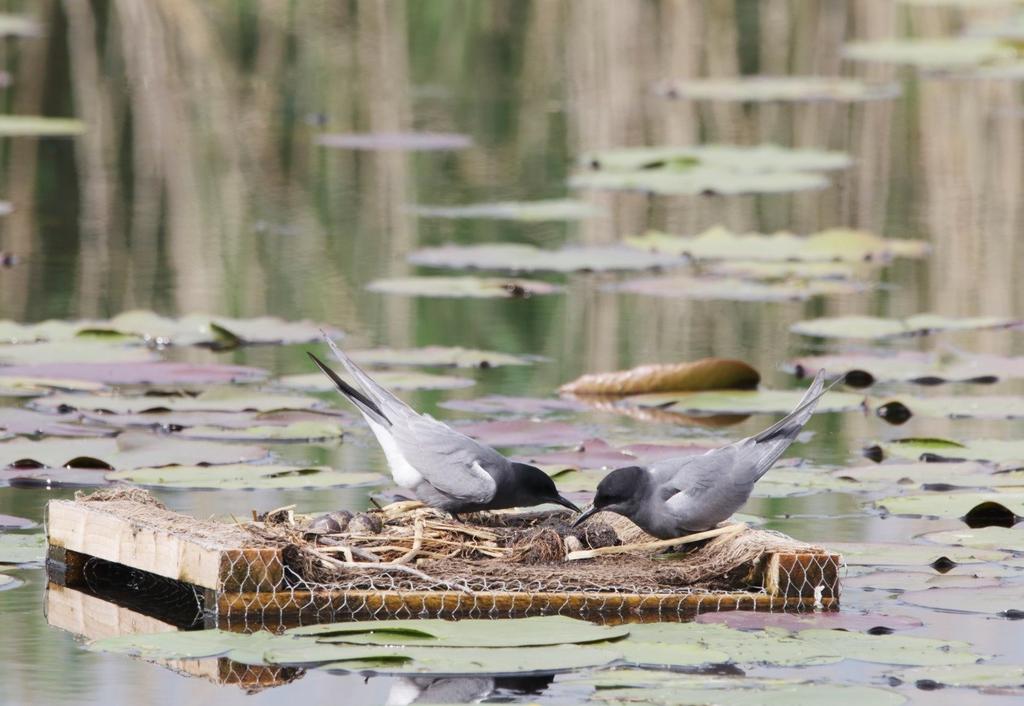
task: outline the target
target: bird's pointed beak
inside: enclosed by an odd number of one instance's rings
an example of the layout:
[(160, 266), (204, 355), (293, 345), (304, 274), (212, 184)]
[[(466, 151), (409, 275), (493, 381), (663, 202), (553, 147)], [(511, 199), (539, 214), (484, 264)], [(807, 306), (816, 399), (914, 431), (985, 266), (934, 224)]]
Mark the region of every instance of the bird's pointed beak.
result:
[(583, 523), (592, 516), (597, 513), (601, 511), (601, 509), (593, 506), (591, 508), (579, 515), (573, 523), (572, 527), (577, 527)]
[(573, 503), (559, 494), (552, 500), (552, 502), (567, 508), (577, 513), (581, 512), (580, 508)]

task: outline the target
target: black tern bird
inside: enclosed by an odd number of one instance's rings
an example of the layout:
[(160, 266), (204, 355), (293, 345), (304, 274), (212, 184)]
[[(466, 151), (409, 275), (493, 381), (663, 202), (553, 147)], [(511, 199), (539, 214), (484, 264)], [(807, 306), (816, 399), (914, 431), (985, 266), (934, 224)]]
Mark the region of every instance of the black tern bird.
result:
[(560, 495), (551, 478), (539, 468), (510, 460), (491, 448), (476, 441), (427, 415), (419, 414), (375, 381), (327, 338), (330, 348), (362, 390), (350, 385), (313, 354), (308, 353), (317, 366), (360, 411), (383, 449), (394, 480), (398, 485), (412, 490), (418, 499), (428, 505), (455, 514), (555, 503), (580, 513), (579, 507)]
[[(669, 458), (645, 467), (634, 466), (616, 469), (603, 478), (599, 484), (592, 507), (577, 518), (573, 526), (579, 525), (597, 512), (608, 511), (625, 516), (649, 534), (662, 539), (670, 539), (713, 528), (736, 512), (748, 499), (755, 483), (767, 472), (795, 439), (812, 415), (820, 398), (827, 390), (823, 389), (824, 371), (819, 372), (793, 412), (760, 433), (701, 455)], [(840, 377), (828, 389), (844, 378)]]

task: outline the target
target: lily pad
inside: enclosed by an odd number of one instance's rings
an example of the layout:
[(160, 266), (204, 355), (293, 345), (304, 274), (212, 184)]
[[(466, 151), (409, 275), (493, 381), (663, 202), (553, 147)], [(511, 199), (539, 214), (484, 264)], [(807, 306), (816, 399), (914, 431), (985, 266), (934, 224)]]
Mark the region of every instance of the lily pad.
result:
[[(606, 665), (618, 658), (617, 651), (586, 646), (558, 645), (542, 649), (514, 648), (475, 649), (467, 648), (421, 648), (413, 647), (391, 648), (374, 648), (378, 651), (389, 650), (374, 658), (368, 659), (360, 655), (373, 648), (322, 644), (321, 648), (328, 650), (335, 660), (317, 666), (325, 670), (387, 675), (428, 675), (432, 677), (468, 675), (502, 676), (536, 674), (550, 674)], [(282, 651), (268, 654), (269, 659), (282, 659)]]
[(166, 361), (154, 361), (135, 363), (90, 363), (84, 362), (13, 366), (0, 369), (3, 376), (20, 376), (30, 378), (51, 378), (121, 385), (190, 385), (223, 384), (234, 382), (248, 382), (264, 378), (267, 372), (259, 368), (211, 363), (203, 364)]
[(826, 189), (830, 183), (827, 177), (817, 173), (792, 171), (754, 172), (738, 172), (727, 169), (692, 166), (678, 169), (671, 168), (644, 169), (633, 171), (597, 170), (574, 173), (568, 181), (571, 188), (589, 190), (638, 191), (643, 193), (663, 195), (716, 195), (771, 194)]
[(46, 414), (25, 409), (5, 407), (0, 409), (0, 431), (20, 435), (38, 435), (72, 437), (86, 437), (109, 436), (116, 434), (116, 430), (105, 426), (82, 424), (78, 418), (69, 418), (73, 415), (64, 415)]
[(0, 365), (22, 366), (48, 364), (100, 363), (107, 364), (136, 364), (155, 360), (158, 356), (155, 352), (145, 347), (125, 345), (123, 341), (79, 340), (63, 340), (61, 341), (13, 344), (0, 344)]
[[(467, 388), (475, 384), (475, 380), (455, 376), (431, 374), (415, 371), (376, 370), (367, 372), (379, 383), (390, 390), (438, 390)], [(275, 383), (285, 388), (324, 392), (337, 390), (334, 383), (320, 372), (304, 374), (288, 375), (278, 379)], [(342, 378), (351, 383), (350, 375), (338, 373)]]
[(776, 262), (787, 261), (806, 261), (810, 262), (839, 261), (887, 260), (896, 257), (922, 257), (927, 253), (929, 245), (924, 241), (886, 239), (866, 231), (846, 229), (829, 229), (806, 236), (800, 236), (787, 232), (780, 232), (770, 235), (754, 233), (738, 234), (718, 225), (694, 237), (682, 237), (654, 231), (626, 238), (626, 243), (639, 249), (687, 257), (696, 260), (746, 260)]
[(837, 77), (809, 76), (746, 76), (727, 79), (694, 79), (667, 81), (658, 84), (654, 90), (657, 94), (670, 99), (679, 99), (736, 102), (801, 102), (805, 101), (854, 102), (895, 98), (900, 95), (899, 85), (891, 83), (869, 82)]
[(0, 533), (0, 564), (18, 564), (39, 563), (44, 561), (47, 543), (44, 535), (40, 533), (34, 534), (22, 534)]
[(104, 384), (79, 380), (43, 377), (25, 377), (6, 374), (6, 370), (0, 367), (0, 397), (32, 397), (46, 395), (58, 390), (86, 392), (97, 391), (104, 389)]
[(282, 639), (269, 632), (259, 631), (250, 634), (211, 629), (205, 630), (143, 634), (130, 634), (96, 640), (88, 644), (89, 651), (133, 655), (148, 659), (196, 659), (229, 655), (236, 650), (251, 653)]
[(34, 19), (30, 17), (20, 15), (4, 13), (0, 15), (0, 36), (35, 37), (40, 35), (42, 31), (40, 24)]
[(187, 465), (200, 463), (213, 464), (238, 463), (260, 459), (268, 454), (262, 447), (193, 440), (180, 440), (135, 432), (114, 438), (55, 439), (32, 440), (16, 439), (0, 442), (0, 467), (37, 468), (41, 467), (56, 468), (60, 467), (122, 469), (178, 464)]
[(461, 424), (457, 426), (458, 431), (489, 445), (502, 447), (515, 446), (550, 446), (569, 445), (578, 443), (589, 436), (588, 430), (578, 425), (565, 422), (524, 420), (498, 420)]
[(603, 212), (588, 202), (572, 199), (552, 199), (535, 201), (482, 203), (460, 206), (418, 206), (413, 211), (421, 217), (461, 219), (459, 218), (509, 220), (529, 222), (580, 220), (600, 215)]
[(378, 485), (384, 481), (384, 477), (374, 473), (342, 472), (323, 466), (309, 467), (273, 465), (230, 464), (214, 466), (178, 466), (158, 468), (143, 468), (106, 474), (107, 480), (127, 482), (149, 487), (207, 489), (291, 489)]
[(1012, 395), (994, 395), (988, 396), (966, 395), (937, 395), (926, 397), (917, 397), (907, 396), (883, 398), (876, 409), (879, 416), (883, 416), (884, 408), (891, 404), (902, 405), (901, 413), (908, 411), (913, 415), (933, 417), (988, 419), (1017, 419), (1024, 418), (1024, 397)]
[(972, 564), (1003, 560), (1007, 555), (1002, 552), (920, 544), (840, 542), (828, 542), (829, 549), (842, 555), (846, 564), (853, 566), (929, 566), (944, 557), (957, 564)]
[(816, 279), (850, 280), (865, 279), (870, 275), (870, 265), (863, 263), (852, 263), (840, 261), (761, 261), (717, 260), (707, 262), (702, 268), (703, 272), (713, 275), (755, 280), (776, 281)]
[(21, 115), (0, 115), (0, 137), (71, 137), (86, 133), (86, 124), (79, 119)]
[(865, 588), (899, 593), (941, 587), (967, 587), (975, 589), (992, 587), (1001, 585), (1001, 577), (989, 573), (1006, 574), (1005, 568), (991, 573), (988, 569), (991, 565), (970, 564), (963, 567), (955, 567), (945, 573), (939, 573), (935, 571), (874, 571), (864, 574), (846, 577), (843, 581), (843, 586), (847, 588)]
[(820, 296), (851, 294), (862, 292), (870, 288), (867, 283), (843, 280), (800, 279), (796, 278), (780, 281), (755, 281), (733, 277), (698, 277), (687, 275), (674, 275), (639, 278), (605, 286), (607, 290), (651, 296), (701, 300), (743, 301), (799, 301)]
[[(139, 428), (192, 438), (202, 438), (202, 434), (207, 431), (211, 432), (211, 437), (256, 440), (256, 433), (265, 434), (264, 438), (281, 440), (311, 438), (324, 438), (340, 436), (343, 430), (340, 423), (350, 421), (351, 417), (335, 412), (303, 410), (277, 410), (266, 412), (213, 412), (191, 411), (151, 412), (121, 414), (94, 412), (85, 413), (80, 416), (97, 429), (112, 431)], [(308, 432), (317, 432), (316, 436), (302, 436)], [(40, 415), (50, 417), (54, 415)]]
[(207, 389), (197, 395), (181, 394), (125, 396), (119, 395), (55, 395), (34, 401), (33, 406), (41, 410), (50, 411), (73, 409), (92, 412), (103, 411), (114, 414), (134, 414), (146, 412), (177, 411), (249, 411), (264, 412), (276, 410), (306, 410), (324, 406), (323, 402), (312, 396), (277, 394), (242, 388), (225, 387)]
[(29, 519), (4, 514), (0, 514), (0, 530), (19, 529), (25, 529), (33, 527), (37, 524)]
[[(676, 392), (656, 393), (632, 396), (626, 399), (626, 403), (642, 406), (655, 406), (692, 414), (787, 414), (798, 405), (804, 394), (804, 390), (719, 390), (699, 392)], [(842, 412), (863, 409), (864, 396), (850, 393), (829, 392), (820, 398), (815, 413)]]
[(894, 439), (880, 444), (885, 454), (895, 457), (917, 459), (922, 457), (934, 460), (973, 460), (997, 462), (1015, 462), (1024, 461), (1024, 440), (977, 439), (964, 442), (959, 442), (938, 438), (912, 438)]
[(919, 591), (903, 593), (900, 597), (901, 602), (927, 608), (957, 612), (997, 614), (1009, 611), (1024, 612), (1024, 585), (1012, 584), (999, 587), (986, 588), (982, 591), (972, 588), (936, 588)]
[(756, 387), (760, 381), (760, 374), (748, 364), (738, 360), (715, 358), (705, 358), (693, 362), (685, 363), (645, 365), (622, 371), (588, 374), (560, 387), (558, 392), (574, 394), (623, 395), (670, 391), (690, 391), (716, 389), (742, 389)]
[(666, 146), (612, 149), (586, 153), (580, 159), (580, 163), (594, 170), (628, 171), (641, 170), (655, 171), (659, 169), (676, 168), (683, 170), (696, 166), (710, 167), (735, 172), (735, 175), (776, 173), (780, 172), (827, 171), (845, 169), (852, 164), (851, 156), (842, 152), (834, 152), (811, 149), (794, 149), (766, 144), (757, 146), (711, 145), (685, 146)]
[(455, 347), (430, 346), (422, 348), (400, 349), (389, 349), (383, 348), (348, 351), (348, 355), (357, 362), (364, 365), (397, 366), (433, 366), (440, 367), (487, 368), (512, 365), (530, 365), (530, 359), (505, 353)]
[(366, 288), (371, 291), (408, 296), (415, 296), (445, 298), (526, 298), (536, 295), (554, 294), (563, 291), (561, 287), (542, 281), (513, 278), (483, 278), (471, 276), (425, 276), (374, 280)]
[(824, 703), (839, 705), (846, 704), (861, 706), (897, 706), (906, 702), (906, 697), (895, 691), (872, 687), (842, 684), (797, 683), (793, 684), (758, 681), (747, 678), (728, 688), (708, 688), (706, 675), (703, 685), (686, 688), (656, 688), (600, 689), (593, 698), (599, 702), (661, 704), (665, 706), (704, 704), (714, 704), (718, 706), (819, 706)]
[(891, 672), (888, 676), (905, 683), (914, 684), (924, 683), (930, 686), (936, 684), (953, 687), (976, 688), (1017, 688), (1024, 687), (1024, 666), (1005, 664), (974, 664), (951, 667), (922, 667)]
[(983, 38), (951, 37), (923, 39), (899, 39), (849, 43), (842, 48), (843, 58), (858, 61), (909, 65), (922, 69), (944, 70), (969, 68), (1014, 60), (1019, 55), (1013, 47), (995, 40)]
[(931, 314), (920, 314), (903, 319), (890, 319), (867, 316), (851, 316), (827, 317), (797, 322), (790, 327), (790, 331), (803, 335), (825, 338), (839, 338), (875, 340), (895, 337), (924, 335), (946, 331), (961, 331), (1012, 327), (1024, 323), (1020, 320), (1003, 317), (947, 317)]
[(495, 270), (502, 271), (545, 271), (560, 272), (638, 270), (677, 266), (684, 263), (680, 258), (663, 254), (642, 252), (636, 249), (617, 245), (599, 246), (566, 246), (557, 250), (543, 249), (532, 245), (513, 243), (491, 243), (471, 245), (446, 245), (414, 251), (408, 258), (409, 262), (417, 265), (442, 268)]
[[(661, 459), (689, 454), (702, 454), (721, 444), (687, 440), (684, 444), (633, 444), (616, 447), (599, 438), (585, 439), (581, 444), (570, 450), (515, 457), (519, 460), (541, 465), (554, 467), (567, 473), (581, 469), (615, 468), (628, 465), (640, 465), (652, 463)], [(559, 477), (558, 483), (560, 487), (563, 482), (573, 483), (571, 476)], [(591, 485), (584, 485), (584, 489), (591, 489)]]
[(17, 587), (21, 582), (11, 576), (4, 574), (0, 574), (0, 591), (1, 591)]
[(384, 151), (445, 151), (465, 149), (473, 145), (470, 136), (450, 133), (412, 132), (376, 133), (325, 133), (316, 137), (316, 144), (329, 148), (353, 150)]
[(535, 416), (561, 412), (579, 412), (584, 411), (588, 408), (586, 404), (573, 399), (518, 397), (502, 395), (489, 395), (481, 398), (462, 400), (445, 400), (438, 405), (442, 408), (465, 412), (493, 415), (512, 415)]
[(909, 382), (928, 385), (950, 382), (990, 383), (1000, 379), (1024, 378), (1024, 357), (1009, 357), (986, 354), (967, 354), (954, 351), (929, 352), (907, 351), (887, 353), (822, 355), (797, 358), (785, 367), (800, 377), (812, 376), (822, 368), (834, 374), (846, 374), (848, 385), (853, 380), (859, 380), (857, 387), (865, 387), (877, 381)]
[(282, 424), (258, 424), (254, 426), (241, 427), (197, 426), (181, 430), (178, 436), (189, 439), (267, 442), (308, 442), (338, 439), (344, 436), (344, 428), (335, 421), (321, 420), (303, 420)]
[(994, 526), (972, 529), (968, 528), (935, 532), (924, 534), (921, 538), (934, 543), (976, 548), (1020, 552), (1024, 552), (1024, 529), (1018, 529)]
[(563, 616), (545, 616), (503, 620), (469, 620), (451, 621), (435, 619), (397, 620), (312, 625), (288, 630), (285, 634), (295, 636), (315, 636), (318, 642), (361, 644), (491, 648), (545, 646), (564, 644), (578, 644), (621, 639), (629, 634), (628, 626), (602, 626)]
[(885, 486), (952, 487), (975, 488), (1024, 485), (1024, 476), (1015, 472), (1011, 473), (997, 473), (994, 465), (977, 462), (947, 463), (916, 462), (918, 463), (887, 463), (840, 469), (832, 472), (834, 476), (841, 479), (848, 478), (859, 483), (877, 486)]
[(990, 491), (982, 492), (930, 493), (898, 496), (880, 499), (874, 505), (894, 515), (908, 515), (947, 518), (951, 519), (962, 518), (978, 508), (1000, 508), (1018, 518), (1024, 517), (1024, 492), (1000, 492)]
[(784, 612), (766, 613), (747, 611), (704, 612), (695, 618), (695, 622), (702, 624), (721, 624), (733, 629), (744, 630), (758, 630), (771, 627), (791, 631), (798, 631), (815, 628), (864, 632), (880, 627), (896, 630), (919, 628), (924, 624), (919, 620), (906, 616), (850, 612), (846, 611), (837, 612), (789, 613)]

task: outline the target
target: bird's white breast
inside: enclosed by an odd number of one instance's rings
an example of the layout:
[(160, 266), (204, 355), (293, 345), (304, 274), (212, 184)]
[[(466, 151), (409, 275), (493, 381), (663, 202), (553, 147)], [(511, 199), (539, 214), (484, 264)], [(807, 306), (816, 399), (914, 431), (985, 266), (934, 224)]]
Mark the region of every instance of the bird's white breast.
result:
[(411, 489), (423, 482), (424, 478), (410, 463), (404, 456), (388, 430), (377, 422), (367, 418), (368, 423), (385, 454), (393, 478), (397, 485)]

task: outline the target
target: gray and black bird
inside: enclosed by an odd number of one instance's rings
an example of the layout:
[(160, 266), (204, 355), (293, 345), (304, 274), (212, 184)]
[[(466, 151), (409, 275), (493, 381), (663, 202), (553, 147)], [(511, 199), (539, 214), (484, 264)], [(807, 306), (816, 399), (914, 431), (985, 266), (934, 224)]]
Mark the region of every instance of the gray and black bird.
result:
[(398, 485), (409, 489), (425, 504), (454, 514), (554, 503), (579, 513), (579, 507), (560, 495), (552, 479), (540, 469), (530, 465), (512, 461), (493, 449), (426, 415), (418, 413), (376, 382), (328, 338), (330, 348), (352, 377), (359, 389), (345, 381), (313, 354), (308, 354), (318, 367), (359, 410), (382, 447), (394, 480)]
[(795, 409), (780, 421), (758, 434), (703, 454), (667, 458), (646, 467), (634, 466), (616, 469), (603, 478), (598, 486), (592, 508), (578, 517), (573, 525), (578, 525), (597, 512), (610, 511), (627, 517), (647, 533), (662, 539), (670, 539), (713, 528), (739, 510), (748, 499), (755, 484), (773, 465), (797, 437), (813, 413), (818, 402), (827, 390), (823, 389), (825, 372), (820, 370)]

